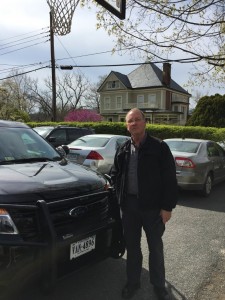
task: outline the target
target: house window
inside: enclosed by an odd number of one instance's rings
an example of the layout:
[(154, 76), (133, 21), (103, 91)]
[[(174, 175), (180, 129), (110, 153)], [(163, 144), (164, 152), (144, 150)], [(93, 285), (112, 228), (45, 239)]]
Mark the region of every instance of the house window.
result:
[(144, 95), (137, 95), (137, 107), (142, 108), (144, 107)]
[(186, 107), (185, 106), (181, 106), (181, 111), (183, 114), (182, 113), (181, 118), (183, 121), (186, 117)]
[(121, 96), (117, 96), (116, 99), (116, 108), (118, 109), (122, 109), (122, 97)]
[(148, 105), (150, 108), (154, 108), (152, 107), (156, 108), (157, 107), (156, 96), (155, 94), (149, 94), (148, 97)]
[(113, 119), (112, 118), (108, 118), (108, 122), (113, 122)]
[(125, 118), (121, 117), (120, 120), (120, 122), (125, 122)]
[(178, 112), (179, 110), (178, 104), (177, 106), (176, 104), (173, 108), (173, 111)]
[(109, 89), (113, 89), (121, 87), (120, 86), (120, 85), (119, 81), (109, 81), (107, 84), (107, 88)]
[(104, 109), (107, 109), (105, 110), (110, 109), (110, 98), (109, 97), (105, 97), (104, 100)]

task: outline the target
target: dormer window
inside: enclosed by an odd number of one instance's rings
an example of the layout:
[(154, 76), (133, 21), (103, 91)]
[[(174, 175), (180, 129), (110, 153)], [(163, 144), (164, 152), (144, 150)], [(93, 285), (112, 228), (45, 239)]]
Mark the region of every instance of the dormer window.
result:
[(113, 89), (121, 87), (120, 86), (119, 81), (109, 81), (107, 84), (107, 88), (109, 89)]

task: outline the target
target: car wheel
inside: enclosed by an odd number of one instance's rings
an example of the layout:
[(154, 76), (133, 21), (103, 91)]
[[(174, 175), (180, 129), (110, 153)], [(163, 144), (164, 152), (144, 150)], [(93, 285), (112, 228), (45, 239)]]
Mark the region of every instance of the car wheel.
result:
[(205, 181), (203, 189), (201, 192), (201, 194), (205, 197), (209, 196), (211, 192), (212, 188), (212, 180), (213, 182), (212, 175), (210, 174), (208, 174)]

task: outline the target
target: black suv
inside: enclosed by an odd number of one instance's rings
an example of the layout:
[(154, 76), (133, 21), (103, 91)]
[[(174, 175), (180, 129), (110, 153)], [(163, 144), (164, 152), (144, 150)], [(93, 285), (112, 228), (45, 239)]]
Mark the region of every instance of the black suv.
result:
[[(119, 212), (113, 191), (105, 177), (82, 166), (71, 163), (32, 129), (23, 123), (0, 120), (0, 267), (0, 299), (5, 291), (7, 296), (9, 290), (17, 291), (16, 287), (24, 282), (33, 275), (37, 275), (41, 280), (41, 286), (45, 289), (50, 289), (58, 278), (83, 266), (110, 256), (118, 258), (124, 254), (124, 247)], [(4, 288), (10, 282), (10, 289)]]
[(89, 128), (62, 126), (60, 125), (55, 127), (53, 126), (45, 126), (35, 127), (33, 128), (37, 133), (43, 137), (55, 147), (57, 147), (61, 145), (66, 145), (70, 143), (80, 137), (86, 135), (95, 133), (94, 129)]

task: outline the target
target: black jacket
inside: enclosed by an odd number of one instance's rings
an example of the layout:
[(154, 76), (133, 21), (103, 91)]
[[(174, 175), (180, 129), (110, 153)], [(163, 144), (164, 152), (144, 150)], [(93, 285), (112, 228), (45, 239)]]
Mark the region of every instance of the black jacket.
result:
[[(138, 198), (140, 209), (164, 209), (170, 212), (176, 205), (178, 196), (177, 191), (176, 170), (174, 160), (168, 145), (164, 142), (147, 134), (146, 140), (140, 148), (138, 154)], [(111, 174), (112, 181), (116, 191), (117, 198), (122, 209), (123, 209), (126, 194), (128, 162), (129, 161), (131, 141), (129, 140), (122, 145), (117, 151), (115, 156), (114, 163)]]

